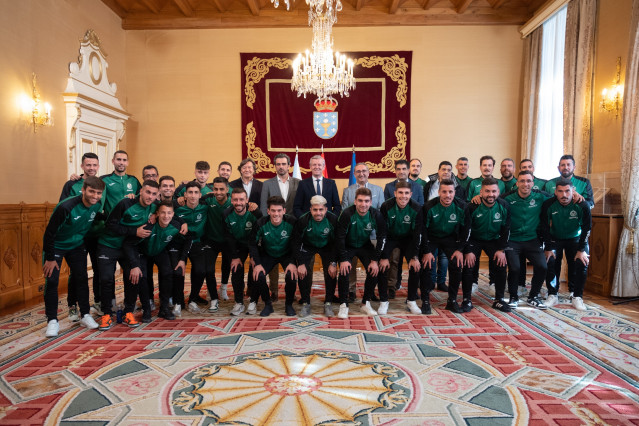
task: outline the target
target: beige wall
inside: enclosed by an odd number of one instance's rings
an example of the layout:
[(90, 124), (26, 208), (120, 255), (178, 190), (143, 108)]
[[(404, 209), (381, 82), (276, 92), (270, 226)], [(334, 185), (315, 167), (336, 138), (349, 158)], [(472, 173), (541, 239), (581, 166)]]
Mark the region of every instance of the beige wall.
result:
[(593, 160), (591, 169), (593, 173), (616, 171), (620, 171), (620, 159), (621, 129), (622, 119), (621, 115), (616, 119), (613, 113), (603, 112), (599, 110), (599, 105), (603, 88), (610, 87), (615, 76), (617, 57), (621, 57), (621, 81), (623, 85), (628, 58), (629, 42), (630, 18), (632, 7), (632, 0), (600, 0), (599, 4), (596, 41), (596, 52), (594, 90), (593, 139)]
[[(133, 116), (128, 127), (127, 144), (134, 173), (138, 174), (144, 162), (157, 165), (162, 173), (171, 173), (178, 179), (191, 178), (195, 160), (207, 159), (215, 168), (219, 161), (228, 160), (235, 166), (240, 160), (242, 139), (241, 119), (240, 52), (300, 52), (310, 46), (311, 30), (306, 29), (291, 29), (128, 31), (126, 52), (128, 93), (127, 109)], [(516, 155), (520, 110), (520, 78), (523, 44), (515, 26), (475, 27), (412, 27), (338, 28), (334, 29), (335, 47), (341, 51), (381, 50), (413, 50), (411, 127), (412, 143), (411, 156), (422, 158), (425, 174), (436, 171), (437, 164), (444, 159), (454, 161), (463, 154), (471, 160), (471, 175), (478, 175), (478, 159), (485, 154), (492, 154), (498, 159)], [(235, 169), (232, 179), (240, 175)]]
[[(124, 55), (125, 33), (121, 28), (120, 19), (98, 0), (22, 0), (18, 1), (2, 0), (0, 4), (0, 148), (2, 155), (0, 203), (16, 203), (23, 201), (28, 203), (57, 202), (63, 184), (67, 178), (64, 104), (62, 97), (68, 74), (68, 64), (77, 60), (79, 52), (79, 41), (90, 27), (101, 37), (109, 64), (108, 77), (118, 84), (118, 96), (126, 109), (126, 88)], [(43, 100), (49, 102), (53, 107), (54, 127), (41, 128), (36, 132), (22, 119), (17, 100), (21, 94), (31, 94), (31, 76), (34, 71), (37, 75), (38, 86)]]

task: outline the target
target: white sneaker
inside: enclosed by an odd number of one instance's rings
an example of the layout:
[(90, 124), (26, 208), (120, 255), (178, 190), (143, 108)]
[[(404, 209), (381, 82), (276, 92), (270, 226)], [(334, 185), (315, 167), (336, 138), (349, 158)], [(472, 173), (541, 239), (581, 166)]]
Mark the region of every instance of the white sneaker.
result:
[(173, 308), (172, 313), (177, 317), (181, 317), (181, 305), (179, 304), (177, 304), (173, 306)]
[(540, 291), (540, 297), (545, 298), (547, 298), (548, 292), (547, 288), (541, 288)]
[(94, 319), (90, 314), (85, 314), (81, 320), (81, 324), (88, 329), (97, 329), (99, 325), (97, 323)]
[(237, 316), (239, 316), (244, 310), (244, 305), (241, 303), (235, 303), (235, 304), (231, 311), (230, 310), (230, 315)]
[(202, 311), (200, 307), (194, 302), (190, 302), (188, 306), (188, 310), (192, 313), (201, 313)]
[(572, 303), (575, 309), (581, 311), (586, 311), (587, 309), (586, 305), (584, 303), (582, 298), (580, 297), (573, 297), (572, 299)]
[(422, 313), (420, 308), (417, 305), (416, 301), (408, 301), (406, 305), (408, 312), (409, 310), (411, 314), (420, 314)]
[(49, 321), (47, 327), (45, 335), (47, 337), (57, 337), (59, 332), (59, 325), (58, 320), (54, 319)]
[(346, 304), (347, 303), (342, 303), (339, 308), (339, 313), (338, 311), (337, 317), (341, 319), (347, 319), (348, 317), (349, 308), (348, 307)]
[(472, 286), (471, 294), (475, 294), (477, 292), (478, 288), (478, 283), (473, 283)]
[(154, 304), (154, 300), (152, 299), (150, 299), (150, 310), (152, 311), (156, 309), (156, 305)]
[(362, 306), (362, 310), (366, 315), (371, 316), (377, 316), (377, 312), (372, 308), (369, 301), (368, 301), (363, 305)]
[(250, 302), (248, 306), (246, 314), (249, 315), (255, 315), (257, 312), (256, 302)]
[(78, 314), (78, 310), (76, 306), (75, 305), (69, 307), (69, 313), (68, 317), (71, 322), (76, 322), (80, 320), (80, 318)]
[(544, 304), (548, 307), (551, 307), (557, 305), (559, 302), (557, 295), (551, 294), (553, 295), (548, 295)]
[(208, 309), (208, 312), (213, 313), (213, 312), (217, 312), (219, 308), (219, 303), (218, 299), (215, 299), (210, 301), (210, 305)]
[(388, 310), (389, 302), (387, 301), (385, 302), (380, 302), (377, 312), (380, 315), (386, 315)]
[(229, 300), (227, 289), (228, 284), (221, 284), (220, 291), (221, 289), (221, 296), (222, 300)]
[(574, 295), (573, 291), (572, 293), (571, 291), (569, 294), (569, 300), (572, 302)]

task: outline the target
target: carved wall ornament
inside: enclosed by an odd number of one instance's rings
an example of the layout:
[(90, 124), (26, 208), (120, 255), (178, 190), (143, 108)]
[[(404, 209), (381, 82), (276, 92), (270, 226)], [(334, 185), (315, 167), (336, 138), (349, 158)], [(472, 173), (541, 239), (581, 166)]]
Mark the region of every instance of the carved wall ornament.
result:
[(12, 269), (15, 264), (17, 260), (17, 254), (13, 248), (9, 247), (5, 252), (3, 256), (3, 260), (9, 269)]
[(30, 253), (33, 260), (36, 264), (40, 264), (42, 261), (42, 248), (38, 242), (35, 242)]

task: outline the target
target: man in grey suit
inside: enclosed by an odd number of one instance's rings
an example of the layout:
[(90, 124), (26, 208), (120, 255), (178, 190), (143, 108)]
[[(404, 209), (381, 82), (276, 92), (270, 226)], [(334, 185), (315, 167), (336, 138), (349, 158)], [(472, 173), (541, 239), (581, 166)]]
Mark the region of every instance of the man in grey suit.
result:
[[(341, 205), (343, 210), (354, 204), (355, 198), (355, 193), (358, 188), (364, 187), (369, 189), (372, 194), (371, 208), (379, 209), (385, 200), (383, 190), (380, 186), (375, 185), (368, 182), (369, 175), (370, 173), (368, 167), (365, 163), (359, 163), (355, 165), (354, 174), (356, 179), (356, 183), (344, 188)], [(349, 303), (353, 303), (355, 301), (356, 291), (356, 278), (357, 274), (356, 267), (357, 258), (356, 257), (351, 260), (352, 266), (349, 277)]]
[[(267, 201), (270, 196), (281, 196), (285, 201), (285, 208), (286, 214), (293, 215), (293, 205), (295, 197), (300, 180), (289, 176), (290, 158), (287, 154), (280, 153), (275, 156), (273, 160), (276, 170), (276, 176), (263, 182), (261, 197), (260, 209), (263, 215), (267, 216)], [(269, 274), (269, 286), (271, 294), (271, 300), (277, 300), (278, 296), (278, 284), (279, 272), (277, 264)]]

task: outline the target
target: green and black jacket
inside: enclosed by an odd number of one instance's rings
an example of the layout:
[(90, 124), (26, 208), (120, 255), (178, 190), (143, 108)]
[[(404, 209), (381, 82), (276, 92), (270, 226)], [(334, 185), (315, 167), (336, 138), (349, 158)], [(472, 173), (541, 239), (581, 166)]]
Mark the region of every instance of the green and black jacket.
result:
[[(180, 184), (176, 189), (174, 193), (174, 199), (184, 196), (184, 195), (186, 191), (186, 184)], [(205, 184), (204, 187), (201, 187), (200, 190), (202, 196), (206, 195), (212, 192), (212, 185), (210, 184)], [(192, 181), (196, 181), (195, 179)]]
[[(423, 224), (423, 210), (421, 206), (411, 199), (407, 205), (401, 210), (397, 204), (395, 196), (383, 203), (380, 209), (380, 212), (385, 222), (387, 230), (387, 241), (397, 241), (407, 245), (405, 256), (411, 258), (418, 256), (421, 242), (421, 228)], [(388, 259), (390, 255), (389, 249), (391, 246), (387, 243), (381, 255), (381, 259)]]
[(257, 222), (263, 216), (259, 208), (252, 212), (248, 211), (248, 206), (244, 215), (238, 215), (232, 205), (224, 211), (223, 215), (224, 221), (225, 241), (228, 245), (231, 258), (239, 258), (239, 250), (248, 248), (250, 238), (253, 228)]
[[(147, 223), (144, 229), (151, 230), (151, 236), (144, 238), (140, 238), (136, 236), (126, 238), (122, 246), (123, 250), (131, 265), (131, 268), (140, 267), (140, 260), (139, 253), (149, 257), (155, 257), (168, 247), (176, 248), (180, 251), (179, 260), (186, 261), (192, 242), (192, 235), (189, 231), (185, 237), (179, 234), (182, 224), (183, 223), (175, 218), (163, 229), (158, 222), (154, 224)], [(148, 275), (152, 272), (147, 271)]]
[(67, 251), (78, 247), (82, 245), (85, 236), (91, 227), (93, 222), (100, 214), (102, 208), (99, 202), (87, 208), (82, 201), (82, 195), (72, 197), (68, 198), (58, 204), (53, 211), (43, 237), (43, 249), (44, 259), (48, 261), (55, 260), (55, 249)]
[(588, 243), (588, 239), (592, 226), (592, 221), (590, 207), (586, 201), (577, 204), (573, 202), (564, 207), (555, 196), (547, 200), (543, 203), (541, 211), (540, 224), (541, 237), (545, 245), (545, 250), (549, 251), (557, 249), (556, 240), (573, 240), (579, 237), (579, 251), (585, 251)]
[(539, 229), (541, 209), (542, 205), (547, 199), (551, 198), (550, 194), (543, 191), (531, 190), (531, 194), (525, 198), (521, 198), (518, 191), (514, 190), (502, 198), (508, 203), (511, 220), (510, 241), (520, 242), (533, 240), (540, 237), (540, 233)]
[(466, 203), (456, 198), (454, 198), (450, 206), (444, 207), (440, 201), (440, 197), (436, 197), (427, 202), (423, 207), (422, 220), (423, 218), (421, 245), (420, 250), (422, 254), (429, 253), (433, 253), (437, 247), (437, 240), (449, 239), (454, 242), (455, 251), (463, 251), (466, 240), (466, 235), (463, 231), (468, 229), (467, 220), (465, 213)]
[(354, 248), (360, 248), (366, 244), (371, 242), (371, 233), (375, 230), (377, 243), (375, 249), (375, 256), (372, 260), (377, 261), (380, 259), (385, 245), (387, 231), (385, 222), (383, 217), (379, 211), (372, 206), (364, 216), (360, 216), (356, 210), (356, 206), (354, 205), (343, 210), (339, 216), (336, 234), (337, 254), (339, 262), (351, 261), (348, 252)]
[(336, 233), (338, 218), (334, 213), (327, 211), (325, 218), (319, 222), (315, 221), (311, 213), (307, 212), (297, 219), (293, 233), (293, 254), (298, 264), (304, 263), (308, 257), (308, 253), (307, 248), (313, 251), (320, 249), (324, 249), (329, 255), (328, 262), (337, 262), (336, 243)]
[(141, 189), (141, 185), (136, 177), (126, 174), (120, 177), (113, 172), (110, 174), (104, 175), (100, 177), (105, 184), (105, 189), (102, 196), (104, 200), (104, 208), (105, 214), (109, 215), (118, 203), (124, 199), (126, 195), (132, 194), (137, 195)]
[(217, 243), (224, 243), (224, 229), (225, 227), (223, 217), (224, 211), (231, 206), (231, 198), (228, 196), (224, 204), (219, 204), (213, 193), (209, 193), (201, 198), (201, 201), (208, 206), (207, 213), (207, 219), (204, 233), (204, 237), (209, 241)]
[[(467, 190), (467, 201), (471, 201), (474, 197), (480, 194), (481, 189), (484, 178), (481, 176), (474, 179), (469, 183)], [(496, 178), (500, 194), (504, 194), (507, 192), (505, 184), (502, 180)]]
[(264, 253), (275, 259), (281, 259), (283, 264), (290, 264), (294, 263), (294, 259), (292, 255), (292, 242), (293, 232), (296, 219), (292, 216), (284, 215), (282, 222), (277, 227), (272, 224), (269, 216), (265, 216), (259, 219), (255, 225), (249, 238), (249, 252), (256, 265), (261, 265), (261, 257)]
[(137, 228), (147, 223), (152, 214), (154, 214), (157, 208), (157, 204), (153, 203), (148, 206), (144, 207), (140, 204), (140, 198), (139, 196), (132, 199), (126, 198), (122, 200), (116, 205), (107, 218), (105, 226), (105, 233), (99, 238), (98, 243), (115, 249), (120, 249), (126, 237), (136, 236)]
[(209, 206), (200, 199), (199, 204), (193, 209), (186, 205), (180, 206), (177, 202), (173, 202), (174, 206), (175, 216), (182, 220), (187, 224), (189, 233), (192, 233), (192, 242), (199, 242), (204, 234)]
[(455, 174), (455, 179), (458, 183), (460, 185), (468, 192), (468, 190), (470, 183), (474, 179), (467, 175), (467, 177), (463, 179), (458, 178)]
[(472, 247), (480, 242), (489, 241), (497, 241), (496, 246), (498, 250), (503, 250), (507, 247), (510, 233), (510, 215), (508, 203), (501, 198), (497, 198), (494, 205), (491, 207), (486, 206), (483, 202), (479, 204), (470, 203), (467, 205), (465, 214), (469, 228), (467, 234), (467, 244), (465, 252), (470, 252)]
[[(577, 193), (584, 197), (584, 201), (586, 201), (590, 208), (594, 208), (594, 198), (592, 185), (588, 179), (584, 177), (574, 175), (571, 177), (571, 181)], [(545, 185), (544, 190), (552, 196), (555, 193), (556, 183), (561, 177), (557, 177), (548, 181)]]

